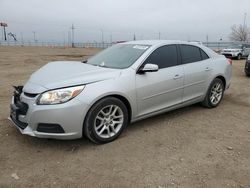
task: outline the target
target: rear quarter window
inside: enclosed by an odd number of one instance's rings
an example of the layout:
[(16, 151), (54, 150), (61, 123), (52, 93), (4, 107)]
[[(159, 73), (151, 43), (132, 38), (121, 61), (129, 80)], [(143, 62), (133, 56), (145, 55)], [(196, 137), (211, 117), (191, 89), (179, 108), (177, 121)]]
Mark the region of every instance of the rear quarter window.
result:
[(209, 59), (209, 57), (201, 48), (200, 51), (202, 59), (203, 60)]
[(182, 61), (183, 64), (192, 63), (204, 60), (209, 59), (209, 56), (200, 48), (195, 46), (189, 45), (180, 45), (180, 46)]

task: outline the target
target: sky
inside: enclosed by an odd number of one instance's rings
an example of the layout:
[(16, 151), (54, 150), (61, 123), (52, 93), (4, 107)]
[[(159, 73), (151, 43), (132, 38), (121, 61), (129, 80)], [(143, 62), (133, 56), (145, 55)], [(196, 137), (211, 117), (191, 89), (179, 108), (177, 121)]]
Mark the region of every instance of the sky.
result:
[[(229, 41), (229, 35), (231, 31), (231, 25), (235, 25), (243, 24), (245, 15), (246, 15), (246, 24), (250, 25), (250, 0), (132, 0), (34, 0), (0, 0), (0, 22), (5, 22), (8, 24), (7, 33), (11, 32), (16, 34), (18, 40), (33, 41), (31, 40), (58, 42), (67, 42), (72, 40), (72, 23), (74, 26), (74, 42), (93, 42), (128, 41), (133, 39), (135, 34), (137, 40), (158, 39), (200, 41), (212, 41), (216, 42), (222, 39), (222, 41)], [(3, 40), (3, 29), (1, 28), (1, 33), (0, 40)]]

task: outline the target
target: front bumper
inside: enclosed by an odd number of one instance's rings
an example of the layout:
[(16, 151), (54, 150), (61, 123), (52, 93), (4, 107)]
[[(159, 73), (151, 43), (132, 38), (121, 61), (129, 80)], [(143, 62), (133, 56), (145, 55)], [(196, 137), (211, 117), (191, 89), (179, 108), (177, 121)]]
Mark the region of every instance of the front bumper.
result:
[(231, 52), (221, 52), (221, 54), (228, 58), (236, 58), (237, 57), (239, 53)]
[(19, 113), (21, 107), (16, 103), (14, 95), (12, 98), (11, 103), (11, 111), (9, 119), (21, 133), (32, 136), (42, 138), (65, 139), (76, 139), (82, 137), (82, 133), (83, 123), (89, 105), (77, 100), (77, 97), (65, 103), (56, 105), (37, 105), (36, 100), (38, 96), (34, 98), (24, 95), (24, 93), (21, 93), (20, 98), (21, 103), (27, 104), (28, 108), (26, 113)]

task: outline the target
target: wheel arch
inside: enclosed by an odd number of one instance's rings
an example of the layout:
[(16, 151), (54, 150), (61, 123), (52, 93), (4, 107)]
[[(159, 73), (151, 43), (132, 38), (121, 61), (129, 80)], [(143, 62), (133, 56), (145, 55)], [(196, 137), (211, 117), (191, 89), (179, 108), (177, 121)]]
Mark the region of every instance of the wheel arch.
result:
[(124, 96), (120, 94), (106, 94), (108, 95), (101, 96), (94, 101), (93, 102), (89, 107), (87, 110), (87, 112), (85, 116), (83, 122), (83, 126), (85, 123), (87, 115), (92, 107), (94, 105), (101, 100), (109, 97), (113, 97), (118, 99), (122, 101), (125, 105), (128, 111), (128, 119), (129, 117), (128, 121), (129, 123), (131, 122), (132, 114), (132, 108), (131, 104), (128, 99)]
[(224, 91), (226, 88), (226, 83), (227, 85), (225, 77), (221, 75), (219, 75), (213, 79), (219, 78), (218, 79), (222, 80), (224, 87)]
[(112, 94), (114, 95), (109, 95), (102, 98), (100, 100), (104, 98), (111, 97), (117, 98), (118, 99), (122, 101), (125, 105), (128, 111), (128, 119), (129, 117), (128, 122), (130, 123), (132, 115), (132, 110), (131, 105), (128, 99), (125, 97), (121, 95), (117, 94)]

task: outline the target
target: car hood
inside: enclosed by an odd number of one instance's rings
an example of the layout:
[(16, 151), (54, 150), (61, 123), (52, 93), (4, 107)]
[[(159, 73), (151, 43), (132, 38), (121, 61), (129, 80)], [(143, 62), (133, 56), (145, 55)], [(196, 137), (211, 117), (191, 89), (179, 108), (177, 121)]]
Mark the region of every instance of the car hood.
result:
[(101, 67), (91, 65), (80, 62), (68, 61), (58, 61), (49, 63), (38, 70), (32, 74), (28, 81), (24, 86), (23, 91), (29, 93), (40, 93), (50, 89), (52, 89), (70, 86), (76, 85), (87, 84), (104, 80), (114, 78), (120, 74), (121, 70)]

